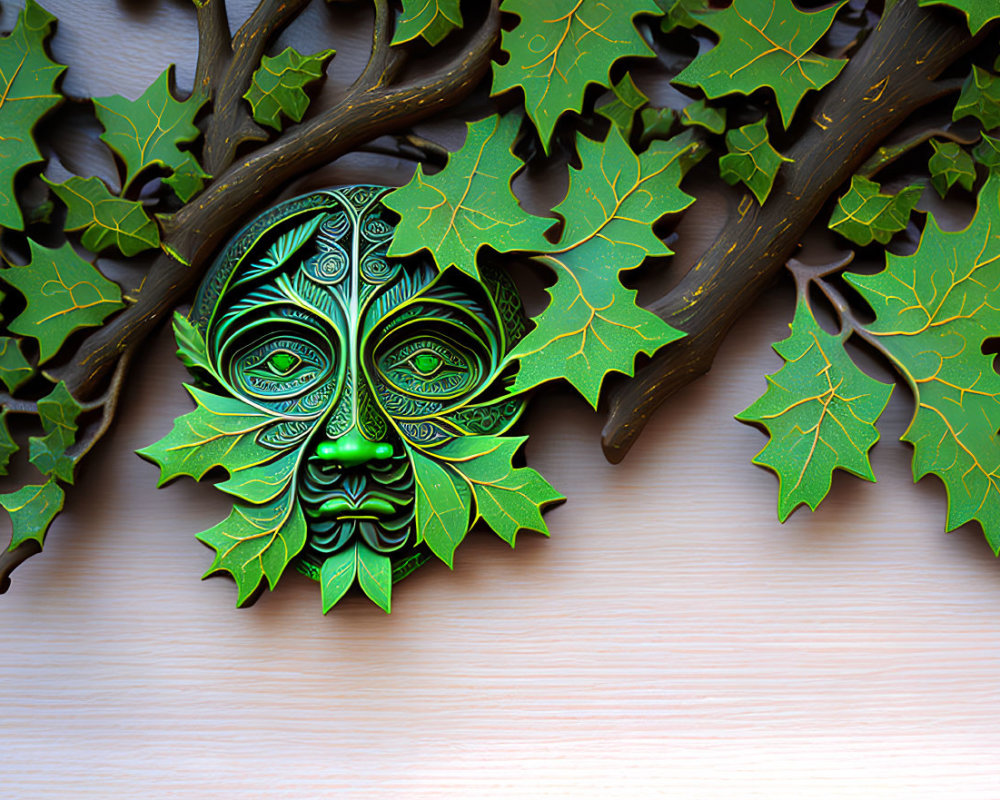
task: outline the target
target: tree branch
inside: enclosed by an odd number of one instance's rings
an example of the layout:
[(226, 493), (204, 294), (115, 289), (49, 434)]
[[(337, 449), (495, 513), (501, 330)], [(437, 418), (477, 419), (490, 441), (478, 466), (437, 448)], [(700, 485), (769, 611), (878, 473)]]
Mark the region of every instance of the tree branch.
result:
[[(77, 399), (87, 398), (97, 392), (121, 353), (141, 342), (199, 281), (217, 248), (289, 181), (381, 135), (405, 129), (460, 102), (478, 84), (489, 68), (491, 52), (499, 36), (499, 0), (491, 0), (489, 15), (463, 51), (421, 83), (409, 86), (382, 88), (379, 84), (353, 87), (341, 103), (311, 121), (291, 128), (278, 140), (257, 150), (219, 176), (208, 189), (177, 213), (165, 239), (165, 247), (189, 262), (189, 266), (162, 253), (150, 268), (150, 275), (135, 303), (85, 339), (69, 363), (45, 373), (54, 381), (63, 380)], [(372, 50), (378, 46), (378, 32)]]
[(601, 437), (606, 458), (615, 463), (623, 458), (653, 412), (675, 392), (708, 371), (727, 331), (771, 282), (798, 245), (800, 238), (829, 198), (853, 174), (878, 145), (905, 118), (952, 87), (934, 80), (944, 69), (981, 41), (989, 26), (973, 39), (959, 16), (941, 12), (937, 7), (919, 8), (914, 0), (901, 0), (891, 6), (869, 38), (831, 86), (826, 89), (811, 119), (812, 125), (785, 154), (795, 160), (779, 171), (774, 193), (763, 208), (746, 195), (737, 216), (730, 220), (714, 243), (675, 288), (649, 308), (688, 336), (668, 346), (609, 396), (608, 418)]
[(198, 58), (194, 90), (209, 98), (213, 97), (216, 84), (232, 56), (228, 16), (225, 5), (225, 0), (205, 0), (204, 4), (198, 8), (197, 13), (199, 40)]
[(245, 141), (266, 141), (269, 135), (253, 121), (250, 111), (242, 99), (267, 47), (280, 30), (306, 7), (311, 0), (262, 0), (243, 26), (233, 36), (228, 63), (215, 88), (213, 114), (206, 131), (202, 163), (208, 173), (216, 176), (232, 163), (237, 149)]

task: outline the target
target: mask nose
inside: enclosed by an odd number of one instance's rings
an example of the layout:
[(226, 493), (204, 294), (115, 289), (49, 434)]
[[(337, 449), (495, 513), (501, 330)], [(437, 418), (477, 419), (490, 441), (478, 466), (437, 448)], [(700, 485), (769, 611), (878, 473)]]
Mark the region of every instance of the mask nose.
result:
[(386, 442), (374, 442), (364, 437), (357, 428), (353, 427), (346, 433), (332, 441), (323, 441), (316, 448), (316, 456), (323, 461), (345, 468), (357, 467), (376, 460), (390, 459), (394, 455), (393, 444)]

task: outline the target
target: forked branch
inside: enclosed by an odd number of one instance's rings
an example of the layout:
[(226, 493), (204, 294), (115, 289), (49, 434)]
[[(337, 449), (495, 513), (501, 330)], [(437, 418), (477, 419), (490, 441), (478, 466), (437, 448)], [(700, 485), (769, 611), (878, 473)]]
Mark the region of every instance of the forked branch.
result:
[(785, 154), (795, 160), (780, 171), (774, 193), (763, 208), (747, 195), (712, 246), (673, 290), (650, 306), (653, 312), (688, 335), (665, 349), (611, 395), (602, 444), (608, 461), (617, 463), (623, 458), (654, 411), (671, 395), (708, 371), (728, 330), (768, 286), (799, 244), (800, 238), (833, 193), (865, 162), (881, 141), (908, 116), (956, 85), (951, 82), (940, 84), (934, 80), (947, 67), (977, 44), (990, 27), (973, 39), (959, 16), (901, 0), (888, 9), (878, 26), (833, 84), (825, 91), (811, 119), (812, 125)]

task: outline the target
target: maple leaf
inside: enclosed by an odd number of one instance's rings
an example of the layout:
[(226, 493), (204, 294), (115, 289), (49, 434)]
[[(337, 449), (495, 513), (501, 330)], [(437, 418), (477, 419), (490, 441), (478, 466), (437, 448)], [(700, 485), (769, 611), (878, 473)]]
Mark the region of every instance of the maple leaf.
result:
[(463, 21), (460, 8), (460, 0), (403, 0), (402, 14), (397, 18), (395, 32), (391, 44), (395, 46), (422, 36), (432, 46), (436, 45), (452, 31), (463, 26)]
[(76, 421), (83, 409), (77, 400), (71, 394), (63, 381), (60, 381), (49, 394), (39, 400), (37, 404), (38, 412), (43, 429), (45, 433), (54, 436), (64, 450), (74, 442), (78, 427)]
[(670, 137), (673, 128), (677, 120), (677, 113), (672, 108), (646, 107), (641, 110), (640, 115), (642, 130), (640, 137), (640, 142), (642, 146), (648, 145), (650, 141), (657, 139), (666, 139)]
[(965, 189), (971, 191), (975, 180), (975, 165), (970, 155), (955, 142), (941, 142), (931, 138), (930, 143), (934, 151), (928, 162), (932, 185), (943, 199), (950, 188), (957, 182)]
[(4, 476), (8, 474), (7, 468), (9, 463), (10, 457), (20, 449), (18, 445), (11, 435), (8, 427), (7, 418), (10, 412), (4, 408), (0, 413), (0, 475)]
[(629, 73), (625, 73), (621, 80), (612, 87), (613, 98), (595, 108), (596, 113), (604, 117), (617, 126), (626, 140), (631, 136), (636, 111), (643, 107), (647, 103), (649, 98), (636, 86)]
[(3, 336), (0, 340), (0, 378), (6, 386), (9, 392), (13, 392), (32, 376), (35, 371), (21, 351), (19, 339)]
[(200, 369), (210, 375), (216, 375), (208, 357), (207, 346), (199, 330), (180, 312), (174, 312), (173, 327), (176, 342), (178, 346), (176, 353), (178, 357), (189, 370)]
[(1000, 78), (983, 69), (974, 65), (972, 71), (964, 83), (962, 91), (953, 111), (952, 118), (957, 121), (967, 116), (972, 116), (980, 120), (986, 129), (992, 129), (1000, 125)]
[(386, 555), (373, 551), (362, 542), (358, 542), (356, 547), (357, 553), (357, 574), (359, 586), (369, 598), (387, 613), (391, 611), (392, 567), (391, 559)]
[(565, 378), (596, 408), (603, 379), (612, 370), (633, 375), (635, 358), (640, 352), (650, 354), (684, 335), (635, 303), (635, 291), (621, 286), (620, 272), (638, 267), (648, 255), (667, 255), (671, 252), (651, 229), (654, 223), (666, 214), (684, 210), (694, 199), (679, 189), (679, 182), (701, 149), (688, 133), (664, 142), (653, 142), (645, 152), (637, 156), (628, 146), (615, 126), (602, 144), (579, 135), (577, 145), (582, 168), (571, 170), (567, 196), (554, 210), (566, 221), (560, 239), (554, 246), (542, 237), (531, 248), (540, 254), (537, 258), (556, 272), (556, 283), (547, 290), (552, 301), (533, 321), (535, 326), (507, 357), (520, 363), (511, 392), (523, 391), (549, 380)]
[(372, 550), (362, 542), (357, 542), (325, 559), (321, 568), (319, 577), (324, 615), (344, 596), (356, 579), (360, 587), (368, 597), (387, 613), (391, 611), (391, 595), (393, 579), (393, 569), (390, 557)]
[(172, 173), (186, 164), (194, 156), (178, 148), (179, 144), (192, 142), (201, 134), (193, 119), (207, 99), (198, 93), (183, 101), (176, 100), (170, 90), (173, 68), (172, 64), (146, 90), (136, 101), (129, 100), (119, 95), (93, 99), (96, 114), (104, 129), (100, 137), (122, 160), (126, 168), (126, 176), (122, 189), (123, 194), (139, 174), (149, 167), (156, 165)]
[(411, 182), (383, 197), (383, 204), (401, 216), (388, 251), (389, 256), (409, 255), (427, 248), (441, 271), (452, 265), (474, 278), (480, 277), (475, 257), (482, 246), (488, 245), (500, 252), (522, 249), (538, 239), (554, 221), (533, 216), (521, 208), (510, 187), (512, 178), (525, 164), (511, 152), (521, 121), (516, 114), (495, 115), (468, 125), (467, 137), (461, 149), (450, 155), (446, 166), (434, 176), (426, 176), (419, 164)]
[(971, 33), (976, 35), (989, 21), (1000, 18), (1000, 9), (995, 0), (919, 0), (919, 6), (946, 5), (962, 11), (965, 15)]
[(829, 222), (828, 227), (855, 243), (864, 246), (876, 241), (882, 244), (887, 244), (893, 234), (906, 228), (911, 213), (922, 193), (924, 187), (917, 185), (908, 186), (895, 195), (881, 194), (881, 185), (860, 175), (853, 175), (849, 191), (840, 197)]
[(355, 542), (325, 559), (320, 569), (319, 579), (323, 612), (325, 615), (342, 598), (354, 583), (358, 570), (358, 543)]
[(996, 336), (1000, 323), (1000, 177), (993, 172), (979, 194), (977, 212), (965, 231), (944, 232), (930, 214), (916, 252), (908, 257), (888, 253), (886, 268), (875, 275), (844, 275), (873, 309), (877, 319), (865, 329), (906, 379), (915, 397), (915, 413), (902, 439), (914, 445), (913, 469), (914, 481), (930, 473), (942, 479), (948, 493), (948, 531), (970, 520), (979, 521), (994, 552), (1000, 551), (1000, 379), (993, 367), (993, 355), (982, 353), (984, 340)]
[(771, 191), (777, 173), (782, 163), (793, 161), (776, 151), (770, 143), (766, 126), (766, 118), (730, 131), (726, 135), (728, 153), (719, 158), (720, 177), (732, 186), (741, 180), (752, 192), (762, 206)]
[(843, 59), (832, 59), (809, 52), (830, 27), (837, 12), (847, 0), (842, 0), (829, 8), (810, 13), (802, 12), (789, 0), (735, 0), (728, 8), (698, 15), (699, 21), (719, 36), (719, 43), (713, 48), (699, 55), (674, 78), (674, 82), (685, 86), (700, 87), (710, 99), (733, 93), (748, 95), (760, 88), (768, 87), (774, 92), (785, 129), (790, 124), (796, 108), (806, 92), (821, 89), (836, 77), (847, 62)]
[(254, 72), (250, 87), (244, 95), (252, 110), (254, 121), (280, 131), (282, 130), (281, 114), (296, 122), (300, 122), (311, 101), (305, 90), (306, 86), (325, 77), (327, 61), (335, 55), (335, 50), (326, 49), (306, 57), (290, 46), (275, 57), (262, 56), (260, 67)]
[(281, 497), (269, 504), (260, 506), (235, 505), (226, 520), (197, 535), (198, 539), (216, 551), (215, 557), (204, 577), (221, 572), (228, 572), (236, 582), (238, 593), (237, 606), (241, 606), (257, 591), (265, 577), (272, 591), (289, 563), (305, 545), (307, 528), (304, 515), (291, 489)]
[(995, 170), (1000, 167), (1000, 138), (994, 138), (984, 134), (983, 133), (982, 140), (973, 150), (973, 155), (976, 161), (985, 166), (991, 170)]
[(472, 489), (475, 498), (476, 514), (501, 538), (513, 547), (516, 533), (521, 529), (532, 530), (548, 535), (548, 530), (541, 514), (543, 507), (565, 500), (535, 469), (513, 467), (513, 458), (528, 437), (468, 436), (456, 440), (435, 452), (436, 457), (447, 461), (450, 466), (462, 476)]
[(192, 386), (184, 385), (196, 403), (195, 410), (176, 419), (172, 431), (157, 442), (137, 451), (139, 455), (159, 465), (162, 469), (158, 486), (185, 474), (198, 481), (213, 467), (222, 467), (230, 473), (231, 479), (226, 490), (232, 493), (241, 483), (240, 473), (273, 460), (279, 454), (258, 444), (256, 437), (264, 429), (281, 419), (235, 398), (216, 395)]
[(11, 332), (34, 338), (39, 342), (39, 362), (43, 363), (54, 355), (72, 332), (82, 327), (100, 326), (107, 316), (123, 307), (119, 286), (107, 279), (92, 265), (78, 256), (68, 242), (58, 249), (51, 249), (28, 239), (32, 261), (26, 266), (13, 266), (0, 273), (0, 279), (14, 287), (24, 295), (27, 305), (23, 312), (9, 324)]
[(700, 126), (712, 133), (721, 134), (725, 131), (727, 112), (725, 108), (718, 108), (708, 105), (704, 99), (699, 99), (686, 105), (681, 112), (681, 123), (685, 126)]
[(174, 172), (161, 181), (171, 188), (182, 203), (186, 203), (203, 190), (206, 181), (212, 178), (201, 166), (191, 153), (185, 152), (183, 160), (174, 168)]
[(55, 18), (32, 0), (27, 0), (12, 33), (0, 39), (0, 227), (23, 230), (23, 218), (14, 193), (14, 184), (17, 173), (25, 166), (43, 160), (34, 142), (33, 129), (42, 117), (62, 102), (63, 97), (54, 90), (54, 83), (67, 67), (51, 60), (46, 52), (45, 43), (52, 31)]
[(666, 13), (661, 22), (661, 30), (666, 33), (680, 27), (692, 29), (699, 24), (698, 15), (706, 9), (708, 0), (657, 0), (658, 5)]
[(68, 210), (64, 228), (68, 231), (84, 230), (81, 241), (84, 247), (96, 254), (113, 245), (125, 256), (132, 256), (145, 250), (158, 247), (160, 242), (159, 230), (155, 222), (151, 220), (140, 202), (123, 199), (112, 195), (103, 182), (97, 177), (83, 178), (75, 176), (58, 185), (42, 177), (66, 205)]
[(592, 82), (609, 87), (609, 70), (618, 59), (628, 56), (654, 56), (634, 24), (635, 17), (641, 14), (661, 15), (662, 11), (653, 0), (633, 0), (625, 7), (612, 5), (602, 0), (504, 0), (500, 10), (518, 15), (521, 19), (512, 30), (502, 32), (501, 47), (511, 56), (506, 64), (493, 64), (492, 94), (496, 95), (516, 87), (523, 88), (527, 113), (538, 131), (545, 152), (549, 153), (552, 135), (558, 118), (567, 111), (581, 112), (586, 87)]
[(60, 479), (73, 485), (76, 460), (66, 454), (66, 447), (59, 433), (54, 432), (42, 437), (29, 437), (29, 461), (44, 475)]
[(76, 459), (67, 455), (67, 450), (75, 441), (78, 428), (77, 419), (84, 409), (68, 390), (64, 382), (60, 381), (49, 394), (39, 400), (37, 406), (45, 437), (29, 437), (29, 460), (42, 474), (53, 477), (57, 477), (68, 483), (73, 484)]
[(735, 417), (738, 421), (765, 426), (770, 437), (769, 442), (753, 459), (753, 463), (771, 469), (779, 478), (778, 516), (782, 523), (796, 507), (805, 502), (813, 511), (830, 490), (833, 470), (841, 469), (869, 481), (875, 480), (867, 452), (880, 438), (874, 424), (886, 406), (893, 387), (868, 376), (857, 367), (844, 349), (842, 338), (825, 332), (817, 323), (807, 303), (800, 297), (789, 337), (772, 346), (786, 363), (776, 374), (767, 376), (768, 387), (764, 395)]
[(13, 550), (25, 542), (32, 540), (42, 546), (49, 526), (63, 506), (65, 495), (53, 478), (46, 483), (39, 485), (28, 485), (14, 492), (0, 495), (0, 503), (10, 514), (13, 528), (11, 542), (8, 549)]
[(455, 550), (464, 538), (471, 524), (472, 493), (468, 483), (451, 468), (423, 455), (418, 450), (411, 450), (411, 460), (414, 471), (416, 490), (415, 510), (417, 531), (416, 544), (424, 542), (438, 558), (452, 568)]

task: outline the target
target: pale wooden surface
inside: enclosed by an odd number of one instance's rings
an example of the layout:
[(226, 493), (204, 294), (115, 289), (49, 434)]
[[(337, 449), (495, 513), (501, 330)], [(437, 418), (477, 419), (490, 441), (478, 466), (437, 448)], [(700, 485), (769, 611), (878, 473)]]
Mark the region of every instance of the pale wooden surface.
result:
[[(908, 448), (896, 441), (910, 412), (904, 390), (896, 389), (874, 457), (878, 486), (841, 476), (820, 512), (797, 511), (784, 527), (775, 521), (775, 478), (748, 464), (765, 437), (731, 419), (763, 390), (763, 373), (779, 366), (768, 343), (785, 335), (792, 297), (779, 289), (733, 332), (711, 373), (658, 415), (624, 464), (611, 468), (599, 454), (600, 419), (567, 393), (547, 397), (528, 414), (529, 460), (571, 499), (549, 515), (552, 538), (524, 534), (515, 551), (481, 533), (459, 549), (454, 572), (433, 564), (396, 587), (391, 617), (356, 596), (322, 617), (316, 585), (294, 573), (250, 610), (235, 610), (233, 586), (225, 580), (198, 581), (211, 556), (192, 536), (225, 516), (228, 504), (209, 487), (184, 482), (156, 491), (156, 470), (130, 453), (160, 437), (189, 405), (180, 385), (184, 374), (164, 333), (148, 351), (115, 434), (87, 463), (43, 554), (20, 568), (0, 605), (4, 630), (0, 654), (0, 798), (229, 797), (997, 797), (995, 744), (1000, 706), (998, 691), (1000, 568), (976, 527), (943, 534), (944, 492), (935, 480), (911, 485)], [(66, 86), (76, 92), (135, 94), (173, 59), (182, 85), (192, 79), (194, 36), (189, 3), (50, 0), (46, 5), (63, 18), (55, 53), (74, 65)], [(134, 30), (121, 23), (125, 4), (137, 20)], [(353, 38), (342, 52), (361, 54), (364, 41)]]

